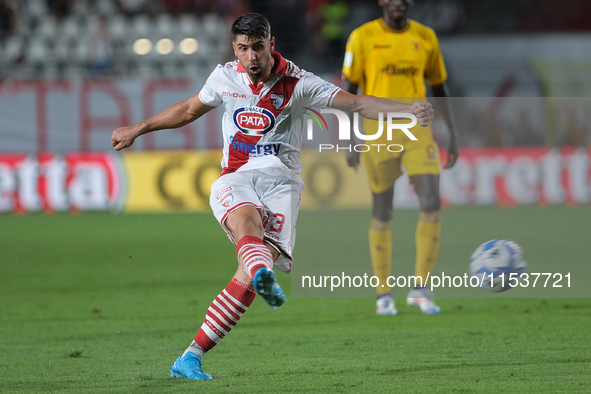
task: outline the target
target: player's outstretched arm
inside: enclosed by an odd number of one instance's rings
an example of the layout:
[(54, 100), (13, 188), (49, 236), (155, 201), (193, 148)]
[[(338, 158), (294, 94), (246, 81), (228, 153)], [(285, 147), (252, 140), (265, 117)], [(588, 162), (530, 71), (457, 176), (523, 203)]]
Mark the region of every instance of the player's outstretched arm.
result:
[(122, 127), (115, 130), (112, 135), (111, 139), (111, 143), (115, 150), (119, 151), (132, 145), (137, 137), (157, 130), (178, 128), (194, 121), (214, 108), (203, 104), (199, 98), (199, 94), (196, 95), (187, 100), (177, 103), (144, 121), (131, 126)]
[(430, 103), (426, 102), (416, 102), (412, 105), (398, 102), (393, 100), (371, 96), (358, 96), (341, 90), (335, 97), (332, 107), (343, 111), (358, 112), (362, 117), (378, 121), (380, 112), (385, 114), (389, 112), (411, 113), (415, 115), (420, 126), (425, 127), (429, 125), (433, 119), (434, 115), (433, 109)]

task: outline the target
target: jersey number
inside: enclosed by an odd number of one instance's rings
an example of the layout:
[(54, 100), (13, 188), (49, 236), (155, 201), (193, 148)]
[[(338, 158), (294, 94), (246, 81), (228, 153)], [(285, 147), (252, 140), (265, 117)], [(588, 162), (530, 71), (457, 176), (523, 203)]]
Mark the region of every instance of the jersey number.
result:
[(284, 225), (285, 221), (285, 217), (283, 214), (277, 213), (276, 212), (271, 219), (271, 225), (269, 226), (269, 230), (278, 233), (280, 233)]

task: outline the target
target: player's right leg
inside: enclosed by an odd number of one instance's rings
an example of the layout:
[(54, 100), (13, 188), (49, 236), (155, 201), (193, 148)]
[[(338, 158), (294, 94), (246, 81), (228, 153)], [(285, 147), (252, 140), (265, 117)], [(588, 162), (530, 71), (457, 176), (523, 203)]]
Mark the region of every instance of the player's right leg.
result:
[[(377, 152), (364, 155), (364, 162), (366, 166), (372, 194), (372, 219), (368, 234), (373, 274), (379, 278), (379, 283), (386, 284), (391, 271), (391, 256), (392, 242), (390, 230), (393, 210), (394, 181), (402, 174), (398, 159)], [(376, 313), (380, 315), (396, 315), (397, 311), (389, 286), (377, 286)]]
[(410, 291), (407, 297), (407, 304), (420, 309), (423, 314), (431, 315), (440, 313), (440, 307), (436, 305), (433, 299), (433, 295), (428, 291), (426, 281), (433, 268), (439, 247), (440, 231), (440, 215), (441, 201), (439, 193), (439, 175), (435, 174), (418, 174), (412, 176), (412, 182), (416, 193), (419, 199), (421, 209), (416, 231), (416, 254), (415, 275), (422, 278), (422, 285)]
[(426, 288), (429, 275), (433, 268), (438, 252), (440, 240), (440, 215), (441, 201), (439, 191), (440, 160), (438, 146), (429, 133), (417, 141), (409, 145), (401, 159), (418, 197), (420, 205), (420, 213), (416, 231), (416, 249), (415, 276), (422, 278), (422, 286), (418, 286), (410, 291), (407, 297), (407, 304), (419, 308), (423, 314), (433, 315), (440, 313), (440, 309), (433, 300), (433, 296)]

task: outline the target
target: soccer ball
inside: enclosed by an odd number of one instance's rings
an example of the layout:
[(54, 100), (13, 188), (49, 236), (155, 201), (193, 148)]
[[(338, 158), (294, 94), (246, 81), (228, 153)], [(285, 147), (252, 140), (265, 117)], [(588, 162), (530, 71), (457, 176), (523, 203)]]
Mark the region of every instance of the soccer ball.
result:
[(484, 243), (478, 247), (472, 255), (470, 260), (469, 267), (470, 275), (478, 278), (479, 287), (492, 292), (502, 292), (518, 285), (521, 274), (525, 272), (526, 262), (523, 257), (522, 248), (516, 243), (510, 240), (496, 239)]

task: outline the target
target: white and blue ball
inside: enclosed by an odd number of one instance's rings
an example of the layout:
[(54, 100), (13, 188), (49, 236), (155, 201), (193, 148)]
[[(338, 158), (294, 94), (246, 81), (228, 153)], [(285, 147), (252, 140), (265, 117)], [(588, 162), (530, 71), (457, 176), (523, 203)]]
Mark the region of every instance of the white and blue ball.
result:
[(480, 285), (483, 289), (493, 292), (502, 292), (507, 290), (516, 285), (515, 279), (510, 281), (511, 275), (518, 280), (521, 274), (525, 272), (526, 264), (521, 247), (516, 243), (512, 241), (503, 239), (496, 239), (484, 243), (478, 247), (472, 255), (470, 260), (469, 267), (470, 275), (478, 278)]

